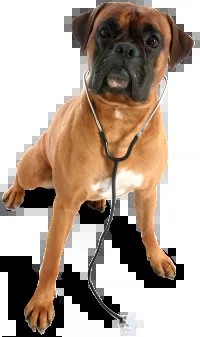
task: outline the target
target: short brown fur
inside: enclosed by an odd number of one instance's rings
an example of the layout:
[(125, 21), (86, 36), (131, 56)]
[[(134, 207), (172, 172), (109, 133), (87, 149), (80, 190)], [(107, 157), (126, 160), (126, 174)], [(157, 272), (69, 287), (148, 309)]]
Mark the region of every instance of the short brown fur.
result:
[[(83, 203), (87, 200), (93, 201), (92, 206), (96, 205), (101, 212), (105, 207), (105, 200), (101, 200), (100, 191), (91, 192), (91, 184), (111, 176), (113, 168), (113, 163), (106, 155), (92, 114), (84, 90), (80, 94), (65, 103), (57, 112), (48, 130), (42, 134), (38, 142), (27, 151), (17, 166), (17, 172), (14, 184), (4, 193), (3, 200), (8, 208), (17, 208), (23, 201), (26, 189), (33, 189), (39, 187), (55, 187), (56, 195), (53, 205), (53, 214), (48, 234), (45, 252), (40, 272), (38, 285), (31, 299), (25, 309), (25, 315), (31, 328), (34, 329), (45, 330), (52, 321), (54, 316), (53, 298), (55, 294), (56, 280), (59, 272), (60, 260), (66, 240), (72, 228), (75, 216)], [(96, 112), (105, 132), (112, 155), (119, 157), (125, 154), (131, 141), (154, 108), (158, 100), (157, 86), (161, 81), (168, 63), (168, 58), (171, 52), (171, 65), (174, 66), (178, 61), (182, 60), (192, 47), (192, 39), (178, 29), (167, 15), (150, 8), (145, 8), (128, 3), (116, 3), (101, 6), (97, 11), (87, 13), (81, 17), (82, 24), (79, 28), (79, 16), (73, 20), (73, 30), (83, 49), (87, 46), (88, 68), (91, 69), (95, 47), (95, 40), (94, 35), (98, 25), (110, 16), (115, 17), (125, 32), (130, 25), (140, 26), (146, 23), (153, 22), (163, 34), (165, 46), (154, 65), (156, 76), (151, 88), (148, 99), (145, 103), (136, 102), (122, 95), (117, 96), (110, 93), (99, 95), (90, 92), (91, 99), (96, 108)], [(135, 187), (135, 210), (147, 256), (155, 272), (160, 276), (172, 278), (175, 272), (175, 267), (172, 261), (159, 246), (154, 231), (154, 213), (156, 202), (156, 187), (162, 176), (167, 164), (167, 141), (160, 107), (135, 146), (129, 158), (125, 161), (119, 163), (118, 171), (125, 169), (130, 169), (139, 174), (143, 175), (144, 179), (140, 187)], [(123, 120), (115, 119), (114, 112), (116, 108), (120, 109), (123, 115)], [(182, 51), (179, 44), (179, 37), (186, 49)]]

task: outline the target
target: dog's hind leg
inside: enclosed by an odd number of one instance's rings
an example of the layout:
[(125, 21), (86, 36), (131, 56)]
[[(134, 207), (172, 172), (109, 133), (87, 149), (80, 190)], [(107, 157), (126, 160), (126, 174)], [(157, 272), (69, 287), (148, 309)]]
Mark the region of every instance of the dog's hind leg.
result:
[(87, 206), (102, 213), (105, 211), (106, 205), (106, 200), (104, 199), (100, 199), (102, 200), (92, 201), (88, 200), (87, 202)]
[(52, 183), (52, 171), (50, 166), (44, 159), (41, 149), (41, 139), (33, 146), (27, 150), (17, 165), (17, 171), (14, 183), (3, 195), (2, 199), (5, 204), (6, 208), (13, 210), (20, 206), (24, 199), (25, 194), (25, 190), (32, 190), (38, 187), (44, 187), (48, 188)]
[(25, 194), (25, 190), (19, 185), (17, 176), (16, 174), (15, 180), (13, 184), (3, 195), (2, 200), (5, 204), (7, 210), (14, 210), (18, 207), (23, 203)]

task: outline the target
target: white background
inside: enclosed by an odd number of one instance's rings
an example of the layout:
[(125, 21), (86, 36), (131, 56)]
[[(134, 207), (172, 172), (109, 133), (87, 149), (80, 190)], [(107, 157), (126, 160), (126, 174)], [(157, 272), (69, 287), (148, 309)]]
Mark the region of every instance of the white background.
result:
[[(185, 263), (185, 280), (177, 281), (176, 289), (144, 289), (142, 281), (136, 281), (135, 273), (128, 273), (127, 266), (119, 264), (119, 249), (112, 249), (111, 241), (105, 242), (105, 264), (97, 266), (97, 287), (103, 287), (106, 295), (111, 295), (114, 303), (120, 303), (122, 311), (136, 312), (137, 319), (144, 320), (145, 328), (137, 330), (137, 336), (148, 336), (195, 335), (198, 330), (199, 312), (194, 304), (200, 302), (199, 281), (199, 225), (200, 149), (199, 132), (200, 110), (199, 103), (200, 49), (193, 49), (193, 65), (186, 65), (183, 73), (169, 73), (168, 90), (168, 138), (169, 150), (168, 173), (168, 184), (161, 184), (160, 207), (161, 247), (177, 247), (177, 263)], [(0, 1), (0, 155), (0, 185), (6, 184), (8, 180), (8, 168), (16, 168), (16, 152), (24, 152), (24, 144), (32, 143), (32, 136), (40, 135), (40, 128), (48, 127), (48, 111), (56, 111), (56, 104), (64, 103), (64, 96), (72, 95), (72, 88), (80, 88), (80, 58), (79, 49), (72, 49), (72, 40), (71, 33), (64, 33), (64, 16), (71, 15), (72, 10), (68, 1), (20, 1)], [(23, 217), (0, 217), (0, 255), (33, 255), (33, 263), (39, 263), (40, 231), (47, 231), (48, 216), (36, 216)], [(103, 329), (103, 321), (89, 321), (87, 313), (80, 313), (80, 305), (72, 305), (71, 298), (67, 297), (65, 301), (65, 327), (56, 333), (68, 336), (86, 336), (120, 336), (120, 329)], [(65, 250), (65, 263), (73, 262), (73, 271), (87, 271), (88, 255), (87, 247), (95, 247), (96, 235), (94, 227), (88, 226), (88, 232), (81, 227), (79, 232), (73, 233), (73, 248)], [(186, 1), (158, 0), (153, 2), (152, 7), (177, 8), (177, 23), (184, 23), (185, 31), (200, 32), (199, 14), (200, 6), (198, 1)], [(0, 312), (1, 317), (0, 335), (15, 335), (15, 322), (7, 321), (7, 274), (0, 274), (0, 287), (1, 291)], [(73, 1), (73, 7), (96, 7), (95, 1)], [(8, 235), (12, 230), (14, 241), (7, 244)], [(81, 255), (83, 263), (77, 263)], [(109, 273), (112, 264), (112, 274)]]

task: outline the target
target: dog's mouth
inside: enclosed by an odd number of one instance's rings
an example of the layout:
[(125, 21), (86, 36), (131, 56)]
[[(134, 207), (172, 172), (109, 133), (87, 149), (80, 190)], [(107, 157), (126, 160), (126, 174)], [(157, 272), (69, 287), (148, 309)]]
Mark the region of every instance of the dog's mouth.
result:
[(124, 89), (128, 87), (129, 83), (130, 80), (129, 75), (125, 68), (115, 68), (111, 70), (106, 77), (106, 81), (109, 87), (112, 88), (119, 88)]

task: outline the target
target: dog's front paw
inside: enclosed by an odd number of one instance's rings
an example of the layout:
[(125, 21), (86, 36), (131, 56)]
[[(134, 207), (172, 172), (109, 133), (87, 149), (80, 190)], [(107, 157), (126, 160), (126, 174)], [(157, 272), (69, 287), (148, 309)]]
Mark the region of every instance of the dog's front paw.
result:
[(37, 292), (37, 289), (29, 302), (26, 306), (24, 311), (25, 319), (28, 323), (29, 327), (34, 331), (38, 330), (40, 334), (44, 334), (45, 330), (50, 326), (54, 318), (55, 314), (53, 302), (53, 299), (55, 292), (48, 293), (48, 291), (41, 292)]
[(152, 250), (148, 251), (147, 255), (147, 259), (149, 260), (152, 267), (155, 273), (160, 276), (164, 278), (167, 278), (172, 280), (175, 278), (176, 274), (176, 268), (173, 262), (165, 253), (159, 246)]

